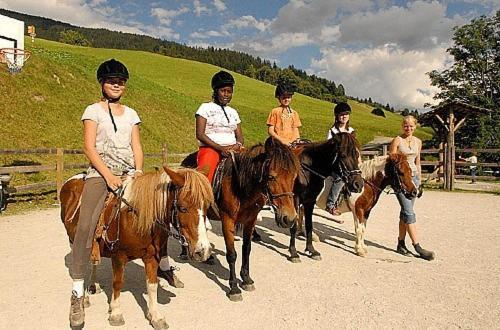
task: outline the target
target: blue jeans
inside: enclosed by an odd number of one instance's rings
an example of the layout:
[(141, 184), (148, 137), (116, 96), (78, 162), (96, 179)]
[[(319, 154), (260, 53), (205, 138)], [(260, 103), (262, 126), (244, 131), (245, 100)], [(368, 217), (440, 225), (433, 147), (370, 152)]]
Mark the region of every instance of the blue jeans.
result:
[[(417, 197), (414, 197), (410, 199), (406, 198), (404, 194), (400, 192), (395, 194), (399, 203), (401, 207), (400, 214), (400, 218), (403, 222), (407, 224), (411, 224), (416, 222), (416, 216), (414, 211), (413, 208), (416, 198)], [(414, 176), (412, 179), (417, 188), (420, 184), (418, 177)]]
[(345, 183), (335, 174), (332, 175), (332, 176), (334, 180), (329, 194), (327, 200), (326, 206), (330, 209), (338, 206), (337, 203), (338, 198)]

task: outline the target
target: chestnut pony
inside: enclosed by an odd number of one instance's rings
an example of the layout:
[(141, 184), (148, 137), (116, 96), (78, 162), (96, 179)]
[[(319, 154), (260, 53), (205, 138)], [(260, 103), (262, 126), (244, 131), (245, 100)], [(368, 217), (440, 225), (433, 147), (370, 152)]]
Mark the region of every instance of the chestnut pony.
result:
[(313, 224), (312, 219), (313, 210), (317, 198), (323, 187), (325, 178), (335, 173), (344, 181), (349, 192), (360, 192), (363, 186), (363, 181), (358, 165), (359, 153), (358, 155), (359, 146), (354, 136), (348, 133), (340, 133), (335, 135), (330, 139), (323, 142), (307, 144), (298, 147), (293, 150), (300, 162), (301, 170), (299, 175), (296, 180), (294, 187), (295, 200), (296, 204), (301, 210), (298, 221), (298, 226), (294, 226), (289, 229), (291, 235), (289, 249), (290, 255), (289, 260), (293, 262), (301, 262), (295, 246), (295, 236), (299, 228), (302, 232), (302, 218), (305, 217), (306, 241), (306, 254), (314, 260), (321, 260), (321, 255), (314, 247), (312, 243)]
[[(121, 198), (113, 197), (105, 208), (103, 215), (108, 227), (100, 240), (100, 256), (111, 258), (113, 271), (113, 291), (110, 307), (109, 321), (111, 325), (124, 325), (124, 320), (119, 303), (120, 293), (124, 280), (124, 267), (128, 261), (139, 258), (144, 262), (149, 303), (147, 317), (154, 329), (166, 329), (168, 326), (163, 315), (158, 311), (157, 298), (157, 289), (158, 283), (157, 272), (162, 248), (167, 242), (168, 236), (175, 236), (187, 247), (190, 257), (197, 261), (205, 261), (210, 255), (210, 244), (207, 237), (204, 219), (207, 209), (214, 201), (213, 193), (207, 178), (203, 174), (191, 169), (172, 170), (165, 166), (163, 172), (147, 173), (135, 179), (129, 179), (124, 182), (124, 192)], [(84, 183), (81, 178), (67, 180), (60, 192), (61, 208), (61, 217), (71, 242), (73, 241), (79, 217), (79, 202)], [(178, 232), (172, 235), (171, 226)], [(95, 266), (90, 279), (94, 280)]]
[[(222, 222), (223, 232), (226, 248), (226, 258), (230, 269), (229, 284), (230, 288), (228, 295), (231, 301), (238, 301), (242, 300), (241, 290), (238, 286), (235, 269), (237, 255), (234, 244), (235, 226), (239, 222), (243, 227), (242, 264), (240, 274), (242, 281), (241, 288), (247, 291), (254, 291), (254, 281), (250, 278), (249, 262), (251, 247), (251, 236), (254, 230), (258, 214), (266, 203), (272, 206), (276, 215), (275, 219), (278, 226), (287, 228), (295, 227), (297, 215), (294, 205), (293, 186), (299, 170), (299, 164), (291, 149), (270, 136), (263, 145), (259, 144), (227, 158), (222, 168), (220, 192), (216, 193), (216, 201)], [(192, 154), (182, 162), (183, 166), (196, 166), (193, 162), (196, 158)]]

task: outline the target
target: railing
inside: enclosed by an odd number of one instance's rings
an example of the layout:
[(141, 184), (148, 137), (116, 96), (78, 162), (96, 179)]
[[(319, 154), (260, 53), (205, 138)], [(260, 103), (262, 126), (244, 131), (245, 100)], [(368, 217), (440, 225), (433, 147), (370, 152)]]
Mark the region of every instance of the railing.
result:
[[(0, 174), (30, 173), (47, 172), (55, 172), (55, 181), (49, 181), (22, 185), (14, 186), (9, 186), (9, 192), (16, 193), (27, 192), (37, 190), (56, 189), (58, 196), (64, 181), (64, 171), (72, 169), (85, 169), (89, 167), (88, 161), (81, 163), (66, 163), (64, 159), (64, 155), (84, 155), (82, 150), (55, 148), (40, 148), (38, 149), (6, 149), (0, 150), (0, 155), (16, 155), (20, 154), (41, 155), (55, 155), (55, 161), (49, 165), (34, 165), (8, 166), (0, 167)], [(161, 159), (163, 156), (162, 152), (157, 154), (144, 154), (145, 158), (157, 158)], [(179, 159), (181, 157), (185, 157), (189, 154), (168, 154), (169, 158)], [(169, 165), (173, 167), (178, 167), (181, 163), (170, 163)]]
[[(0, 155), (17, 155), (21, 154), (42, 155), (55, 155), (55, 161), (48, 165), (34, 165), (8, 166), (0, 167), (0, 174), (27, 173), (50, 172), (55, 172), (55, 180), (14, 186), (9, 187), (10, 192), (18, 193), (46, 189), (52, 189), (56, 188), (58, 194), (64, 182), (64, 171), (72, 169), (85, 169), (89, 166), (89, 162), (75, 163), (65, 163), (64, 155), (84, 155), (82, 150), (55, 148), (39, 148), (37, 149), (6, 149), (0, 150)], [(424, 173), (424, 180), (429, 178), (429, 176), (438, 178), (438, 180), (444, 176), (444, 149), (426, 149), (421, 151), (422, 159), (427, 155), (437, 155), (438, 160), (433, 161), (427, 160), (422, 160), (421, 163), (424, 168), (432, 166), (435, 168), (429, 173)], [(474, 164), (463, 161), (456, 161), (455, 163), (458, 168), (467, 167), (473, 165), (477, 166), (480, 170), (485, 167), (493, 169), (500, 168), (500, 163), (478, 163)], [(371, 157), (384, 154), (388, 151), (386, 147), (381, 151), (361, 151), (363, 157)], [(474, 149), (478, 154), (485, 153), (499, 153), (500, 149)], [(168, 154), (169, 158), (178, 159), (185, 158), (188, 154), (181, 153), (177, 154)], [(162, 159), (163, 154), (159, 153), (155, 154), (145, 154), (145, 159), (152, 158)], [(498, 177), (478, 175), (476, 178), (482, 180), (498, 180)], [(473, 149), (457, 149), (456, 153), (471, 152)], [(471, 176), (463, 175), (457, 175), (456, 178), (471, 178)], [(181, 163), (169, 163), (170, 166), (177, 167)]]

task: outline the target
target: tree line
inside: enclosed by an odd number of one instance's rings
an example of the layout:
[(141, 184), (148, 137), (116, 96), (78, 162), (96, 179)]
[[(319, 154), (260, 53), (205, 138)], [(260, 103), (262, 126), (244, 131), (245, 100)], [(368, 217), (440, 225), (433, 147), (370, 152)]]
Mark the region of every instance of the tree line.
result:
[(0, 14), (24, 21), (26, 25), (35, 25), (37, 36), (41, 38), (70, 44), (100, 48), (108, 48), (147, 51), (173, 57), (198, 61), (215, 65), (273, 85), (281, 78), (294, 81), (297, 92), (311, 97), (333, 102), (346, 100), (347, 98), (344, 86), (333, 81), (313, 75), (309, 75), (304, 71), (296, 68), (292, 65), (283, 69), (268, 60), (253, 56), (245, 53), (232, 50), (213, 47), (206, 48), (189, 46), (179, 43), (147, 36), (102, 29), (80, 27), (46, 18), (0, 9)]

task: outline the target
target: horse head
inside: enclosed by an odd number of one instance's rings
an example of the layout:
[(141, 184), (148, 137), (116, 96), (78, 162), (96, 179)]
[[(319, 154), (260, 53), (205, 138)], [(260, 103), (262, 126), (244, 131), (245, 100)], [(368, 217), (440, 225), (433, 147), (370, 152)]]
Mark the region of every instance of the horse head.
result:
[(177, 233), (177, 237), (182, 245), (188, 248), (188, 254), (191, 259), (198, 261), (203, 261), (207, 260), (211, 253), (211, 247), (207, 236), (207, 232), (205, 224), (205, 218), (209, 207), (214, 205), (214, 196), (209, 182), (205, 175), (193, 169), (180, 169), (176, 171), (164, 166), (164, 170), (170, 178), (170, 182), (168, 194), (168, 202), (170, 210), (170, 225)]
[(337, 152), (332, 162), (333, 169), (346, 184), (349, 191), (351, 192), (360, 193), (363, 187), (364, 183), (359, 166), (358, 159), (359, 161), (359, 145), (353, 134), (343, 132), (333, 136), (331, 143), (335, 144), (337, 148)]
[(409, 199), (416, 197), (418, 192), (418, 187), (416, 187), (412, 179), (412, 171), (408, 163), (406, 155), (400, 154), (398, 153), (389, 155), (386, 162), (385, 171), (387, 177), (389, 177), (390, 183), (395, 192), (401, 192)]
[(290, 148), (281, 143), (279, 140), (269, 137), (266, 141), (264, 146), (265, 150), (266, 158), (264, 162), (261, 178), (261, 183), (265, 185), (265, 193), (271, 206), (275, 211), (275, 218), (277, 225), (284, 228), (293, 226), (297, 218), (297, 214), (294, 202), (294, 195), (293, 193), (294, 183), (299, 171), (299, 162), (292, 152)]

